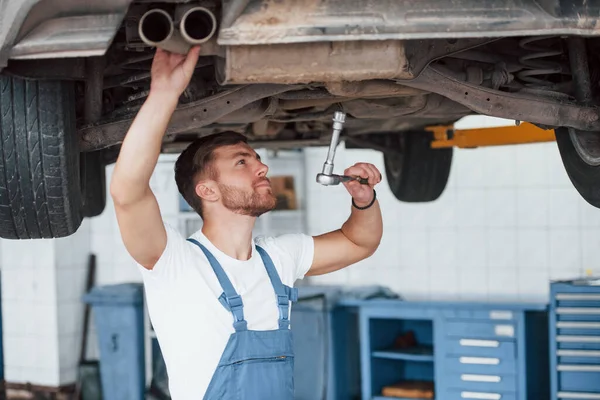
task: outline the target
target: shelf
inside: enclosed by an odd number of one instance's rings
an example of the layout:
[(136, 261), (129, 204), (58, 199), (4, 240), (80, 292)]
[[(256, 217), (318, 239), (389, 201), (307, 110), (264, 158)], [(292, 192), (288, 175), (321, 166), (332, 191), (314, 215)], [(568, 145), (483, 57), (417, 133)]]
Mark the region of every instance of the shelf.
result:
[(433, 348), (428, 346), (418, 346), (418, 347), (403, 349), (393, 349), (382, 351), (376, 351), (372, 352), (372, 356), (377, 358), (381, 358), (401, 360), (411, 361), (426, 362), (434, 362)]
[(408, 398), (392, 397), (380, 396), (376, 396), (371, 399), (373, 400), (435, 400), (435, 398), (428, 399), (418, 398)]

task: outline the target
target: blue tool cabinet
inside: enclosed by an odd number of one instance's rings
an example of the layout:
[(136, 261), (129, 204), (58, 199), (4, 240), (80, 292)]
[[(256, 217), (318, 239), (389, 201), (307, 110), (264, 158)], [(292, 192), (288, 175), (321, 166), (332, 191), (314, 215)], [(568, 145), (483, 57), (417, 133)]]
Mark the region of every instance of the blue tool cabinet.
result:
[[(359, 313), (361, 357), (361, 381), (362, 399), (385, 400), (393, 397), (382, 397), (382, 388), (403, 381), (433, 381), (435, 399), (442, 400), (476, 399), (493, 400), (540, 400), (549, 399), (548, 313), (546, 304), (518, 304), (435, 302), (413, 302), (394, 300), (374, 300), (346, 303), (358, 307)], [(414, 333), (417, 345), (406, 348), (395, 347), (395, 341), (408, 332)]]
[(551, 284), (550, 297), (550, 344), (551, 386), (552, 400), (569, 400), (573, 399), (588, 400), (600, 399), (600, 287), (596, 281), (590, 279), (577, 281), (557, 282)]

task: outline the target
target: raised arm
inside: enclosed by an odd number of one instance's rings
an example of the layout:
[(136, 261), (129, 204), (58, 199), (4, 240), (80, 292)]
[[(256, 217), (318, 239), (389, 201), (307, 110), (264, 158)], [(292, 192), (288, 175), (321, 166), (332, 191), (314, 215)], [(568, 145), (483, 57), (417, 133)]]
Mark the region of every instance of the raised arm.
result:
[(151, 71), (151, 89), (148, 97), (138, 113), (124, 139), (115, 167), (110, 186), (110, 192), (113, 199), (120, 231), (127, 250), (138, 263), (148, 269), (152, 269), (165, 249), (167, 237), (157, 201), (150, 188), (150, 179), (159, 157), (163, 137), (170, 119), (177, 105), (179, 97), (190, 81), (199, 55), (199, 48), (195, 47), (186, 56), (170, 53), (157, 48)]
[[(374, 186), (381, 181), (381, 174), (373, 164), (359, 163), (345, 170), (345, 175), (360, 176), (369, 180), (367, 186), (355, 181), (343, 183), (357, 206), (351, 206), (351, 215), (340, 229), (318, 236), (314, 237), (314, 258), (312, 266), (306, 275), (321, 275), (341, 269), (371, 256), (379, 246), (383, 231), (382, 216), (378, 201), (375, 197)], [(371, 207), (363, 210), (359, 209), (367, 206), (372, 203)]]

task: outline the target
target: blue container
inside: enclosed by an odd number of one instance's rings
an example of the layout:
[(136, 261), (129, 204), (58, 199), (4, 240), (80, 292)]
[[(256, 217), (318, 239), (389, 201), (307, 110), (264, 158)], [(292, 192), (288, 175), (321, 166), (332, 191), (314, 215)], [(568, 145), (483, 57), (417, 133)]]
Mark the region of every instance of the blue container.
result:
[(99, 345), (100, 357), (100, 370), (103, 398), (109, 400), (145, 400), (145, 354), (144, 331), (143, 298), (143, 284), (128, 283), (95, 287), (89, 293), (83, 297), (83, 301), (87, 303), (92, 307)]

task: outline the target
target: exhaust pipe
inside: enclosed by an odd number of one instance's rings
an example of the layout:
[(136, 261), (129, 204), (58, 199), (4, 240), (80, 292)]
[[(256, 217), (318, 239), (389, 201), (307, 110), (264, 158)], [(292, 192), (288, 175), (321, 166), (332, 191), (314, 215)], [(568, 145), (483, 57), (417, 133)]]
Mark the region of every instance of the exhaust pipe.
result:
[(180, 24), (180, 31), (184, 39), (189, 43), (193, 45), (204, 43), (211, 39), (216, 30), (217, 22), (214, 14), (209, 10), (203, 7), (194, 7), (190, 9), (182, 16)]
[(173, 20), (167, 12), (161, 9), (152, 9), (143, 14), (138, 27), (138, 33), (143, 42), (151, 46), (160, 48), (174, 53), (187, 54), (192, 45), (185, 40), (179, 31), (175, 27)]

